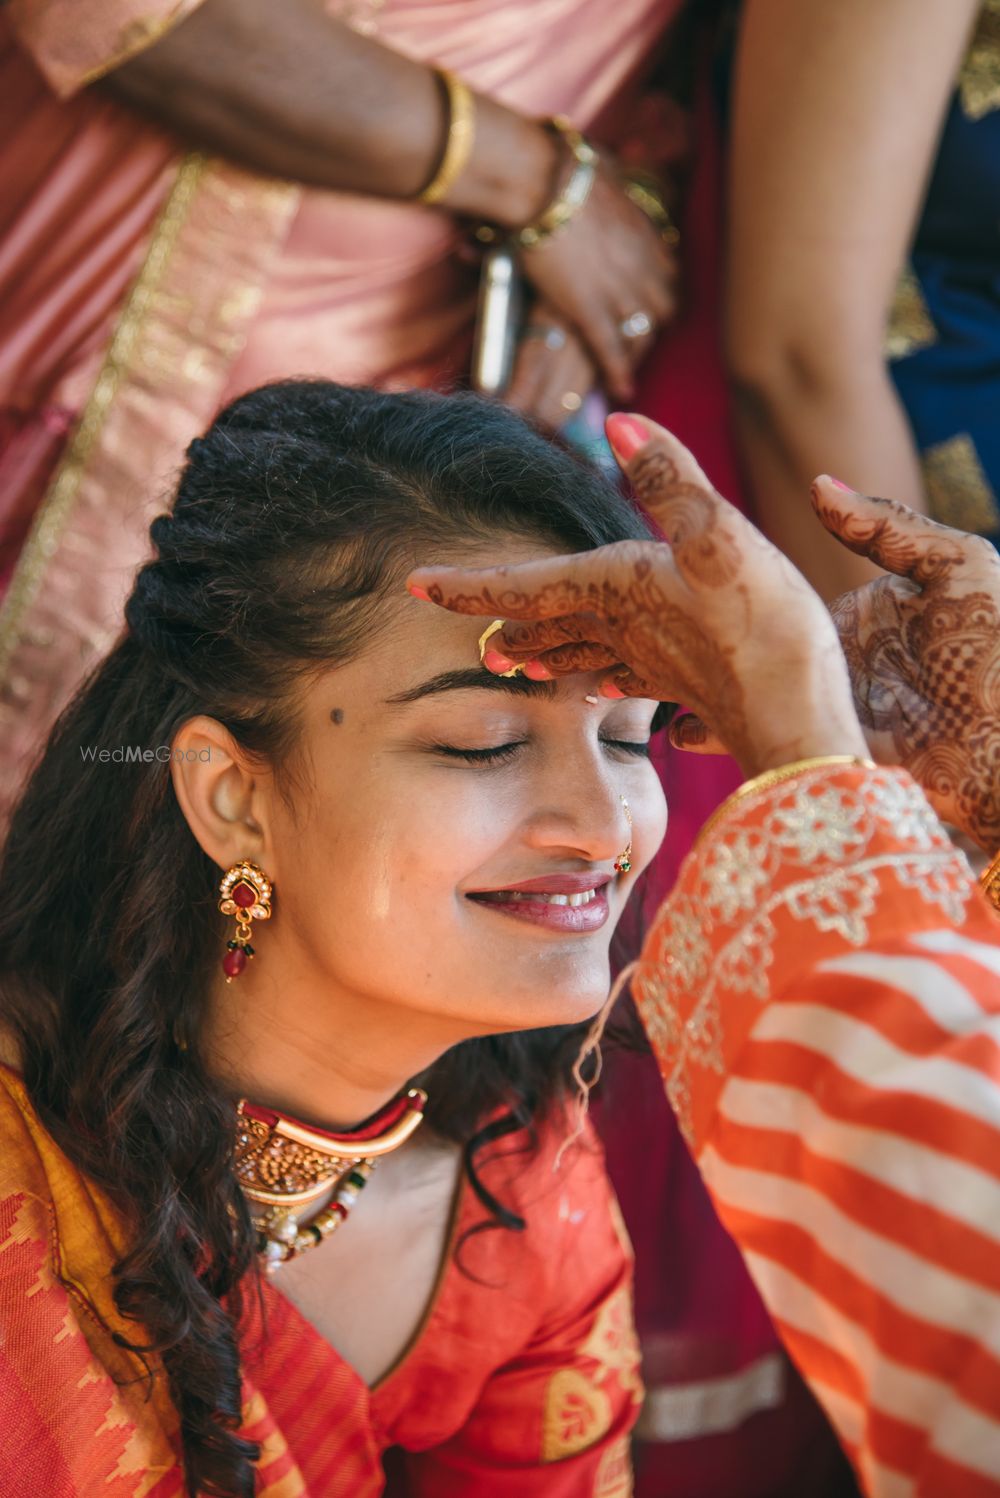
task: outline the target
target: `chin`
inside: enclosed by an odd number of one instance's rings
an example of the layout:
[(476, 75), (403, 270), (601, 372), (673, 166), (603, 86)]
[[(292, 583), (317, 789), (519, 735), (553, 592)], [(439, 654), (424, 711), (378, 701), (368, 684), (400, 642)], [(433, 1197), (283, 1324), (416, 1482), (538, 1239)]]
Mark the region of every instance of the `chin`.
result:
[[(496, 1022), (496, 1033), (584, 1023), (592, 1020), (607, 999), (610, 987), (609, 981), (599, 985), (590, 983), (556, 993), (550, 986), (530, 992), (508, 994)], [(489, 1007), (492, 1012), (495, 1007), (492, 1003)]]

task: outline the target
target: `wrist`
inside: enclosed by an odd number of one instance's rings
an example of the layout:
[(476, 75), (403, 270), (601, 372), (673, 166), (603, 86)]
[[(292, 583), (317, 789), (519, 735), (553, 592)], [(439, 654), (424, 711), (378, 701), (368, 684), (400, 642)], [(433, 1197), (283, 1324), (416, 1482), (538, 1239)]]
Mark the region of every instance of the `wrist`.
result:
[(755, 776), (786, 768), (790, 765), (812, 760), (839, 758), (869, 761), (868, 747), (860, 729), (854, 734), (849, 729), (832, 729), (811, 732), (749, 755), (747, 764), (741, 761), (741, 767), (748, 776)]
[(516, 229), (538, 217), (554, 197), (569, 165), (566, 152), (557, 137), (539, 122), (527, 118), (485, 96), (476, 95), (476, 140), (467, 166), (441, 204), (457, 216), (481, 219), (505, 229)]

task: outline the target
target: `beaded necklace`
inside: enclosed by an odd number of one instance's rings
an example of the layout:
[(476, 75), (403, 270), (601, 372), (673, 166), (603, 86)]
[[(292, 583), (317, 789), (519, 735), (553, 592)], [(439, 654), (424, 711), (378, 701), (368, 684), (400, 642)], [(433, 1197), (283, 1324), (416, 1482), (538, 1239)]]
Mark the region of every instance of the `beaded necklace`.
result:
[[(362, 1128), (342, 1135), (314, 1128), (275, 1110), (258, 1107), (241, 1098), (237, 1108), (235, 1171), (242, 1189), (250, 1204), (258, 1234), (257, 1248), (266, 1273), (273, 1274), (284, 1263), (324, 1241), (344, 1222), (380, 1158), (405, 1144), (422, 1121), (427, 1095), (420, 1089), (412, 1089), (390, 1103)], [(332, 1185), (335, 1189), (330, 1203), (307, 1223), (299, 1220)]]

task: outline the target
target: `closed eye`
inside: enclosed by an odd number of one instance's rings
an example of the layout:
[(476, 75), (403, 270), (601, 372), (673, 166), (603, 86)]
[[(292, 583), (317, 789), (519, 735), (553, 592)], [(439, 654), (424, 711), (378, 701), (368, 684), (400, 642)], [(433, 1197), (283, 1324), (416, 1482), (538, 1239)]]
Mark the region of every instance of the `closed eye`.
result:
[[(527, 741), (513, 741), (506, 744), (485, 748), (465, 748), (453, 745), (438, 744), (434, 746), (434, 751), (450, 758), (458, 758), (474, 764), (498, 763), (512, 758)], [(603, 738), (599, 741), (607, 747), (637, 757), (649, 758), (649, 741), (632, 741)]]

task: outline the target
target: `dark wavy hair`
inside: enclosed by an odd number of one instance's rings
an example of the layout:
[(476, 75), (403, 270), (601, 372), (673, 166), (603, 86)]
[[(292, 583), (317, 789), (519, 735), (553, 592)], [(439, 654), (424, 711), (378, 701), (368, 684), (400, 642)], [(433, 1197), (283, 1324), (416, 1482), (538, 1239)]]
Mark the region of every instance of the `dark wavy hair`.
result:
[[(239, 1437), (241, 1286), (258, 1288), (253, 1223), (233, 1172), (234, 1101), (202, 1064), (197, 1040), (226, 926), (217, 908), (218, 869), (201, 850), (178, 807), (166, 763), (124, 763), (112, 774), (80, 752), (113, 730), (116, 745), (168, 746), (183, 721), (204, 713), (226, 725), (240, 745), (280, 769), (297, 738), (294, 696), (312, 674), (356, 656), (379, 625), (382, 605), (415, 562), (444, 558), (466, 544), (517, 535), (575, 551), (649, 534), (637, 511), (591, 468), (543, 438), (505, 409), (468, 397), (381, 393), (319, 381), (274, 383), (236, 400), (189, 449), (174, 505), (150, 527), (156, 555), (140, 570), (126, 608), (127, 630), (62, 713), (14, 814), (0, 865), (0, 1019), (19, 1042), (26, 1088), (45, 1125), (69, 1158), (110, 1195), (130, 1226), (130, 1248), (113, 1267), (115, 1306), (142, 1326), (147, 1340), (120, 1344), (161, 1361), (177, 1411), (189, 1494), (252, 1495), (259, 1447)], [(567, 1089), (580, 1026), (470, 1040), (441, 1057), (427, 1075), (430, 1126), (463, 1146), (470, 1179), (500, 1224), (522, 1226), (478, 1181), (472, 1156), (486, 1142), (534, 1123)], [(482, 1126), (501, 1107), (500, 1124)]]

